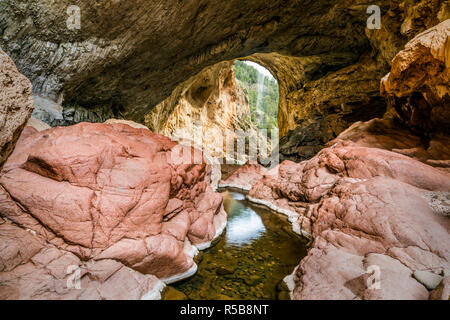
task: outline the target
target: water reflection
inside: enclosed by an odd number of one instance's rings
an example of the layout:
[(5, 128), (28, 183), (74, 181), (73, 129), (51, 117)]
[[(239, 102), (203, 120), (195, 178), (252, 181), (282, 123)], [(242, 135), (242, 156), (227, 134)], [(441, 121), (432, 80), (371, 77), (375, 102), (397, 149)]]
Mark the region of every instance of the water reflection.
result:
[(245, 200), (245, 196), (239, 193), (233, 192), (226, 192), (223, 194), (224, 200), (224, 205), (225, 209), (228, 213), (229, 217), (226, 236), (226, 245), (237, 246), (249, 245), (253, 241), (259, 238), (266, 230), (263, 222), (260, 216), (251, 208), (238, 200)]
[(241, 193), (227, 191), (222, 193), (224, 201), (224, 207), (228, 214), (228, 224), (223, 236), (217, 243), (197, 256), (198, 271), (193, 277), (172, 285), (183, 293), (190, 299), (274, 299), (278, 298), (277, 284), (298, 265), (300, 259), (306, 255), (306, 248), (304, 242), (292, 232), (292, 228), (285, 218), (262, 208), (250, 204)]

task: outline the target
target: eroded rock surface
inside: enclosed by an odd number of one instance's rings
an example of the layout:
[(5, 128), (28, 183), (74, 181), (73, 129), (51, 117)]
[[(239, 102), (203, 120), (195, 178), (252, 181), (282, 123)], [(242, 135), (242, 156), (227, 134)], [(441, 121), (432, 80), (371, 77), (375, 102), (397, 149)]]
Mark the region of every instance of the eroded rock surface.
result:
[(18, 72), (13, 61), (0, 49), (0, 170), (9, 156), (12, 152), (17, 141), (33, 110), (33, 102), (31, 84), (27, 78)]
[[(367, 121), (376, 117), (382, 117), (388, 104), (388, 110), (395, 112), (393, 105), (400, 109), (398, 115), (410, 127), (421, 125), (430, 127), (429, 121), (433, 118), (439, 122), (438, 127), (443, 128), (448, 127), (446, 112), (436, 111), (449, 103), (440, 92), (436, 101), (437, 88), (448, 87), (448, 79), (444, 82), (447, 71), (443, 72), (440, 80), (435, 79), (439, 85), (434, 89), (426, 89), (431, 83), (421, 89), (421, 79), (434, 76), (434, 72), (442, 72), (443, 56), (447, 54), (443, 46), (448, 46), (448, 32), (443, 31), (450, 18), (450, 7), (443, 1), (418, 1), (414, 2), (400, 1), (388, 1), (382, 8), (382, 21), (380, 29), (364, 29), (371, 48), (357, 54), (334, 52), (311, 57), (299, 57), (291, 64), (292, 58), (283, 60), (292, 70), (288, 77), (285, 73), (279, 72), (277, 77), (280, 84), (280, 104), (279, 123), (281, 135), (280, 149), (283, 159), (298, 161), (309, 159), (329, 141), (334, 138), (356, 121)], [(379, 81), (390, 69), (391, 63), (393, 73), (390, 77), (395, 88), (387, 94), (379, 94)], [(421, 123), (421, 117), (429, 117), (430, 108), (423, 106), (420, 96), (424, 95), (426, 91), (430, 91), (427, 103), (434, 105), (436, 112), (430, 119)], [(416, 36), (416, 40), (412, 41), (401, 57), (394, 58), (407, 42)], [(401, 85), (408, 86), (408, 81), (417, 81), (409, 90)], [(416, 123), (409, 121), (413, 109)], [(412, 91), (418, 92), (410, 98), (405, 97)], [(406, 64), (411, 64), (409, 71), (404, 73)], [(417, 106), (412, 109), (407, 106), (410, 102)], [(429, 31), (424, 31), (440, 23), (440, 27), (436, 27)], [(383, 99), (383, 95), (391, 96), (387, 102)], [(350, 7), (350, 12), (359, 13), (355, 8)], [(439, 54), (430, 53), (438, 47)], [(420, 133), (424, 128), (419, 128), (415, 133)], [(400, 90), (405, 93), (399, 95)]]
[[(0, 216), (14, 224), (15, 230), (8, 241), (8, 233), (5, 238), (1, 259), (4, 267), (0, 276), (5, 280), (0, 287), (0, 295), (10, 298), (23, 298), (56, 297), (45, 290), (41, 295), (33, 292), (25, 293), (18, 289), (29, 281), (32, 286), (39, 286), (25, 276), (34, 268), (42, 268), (32, 263), (27, 270), (22, 265), (28, 263), (40, 250), (52, 248), (82, 265), (110, 269), (109, 260), (119, 266), (110, 273), (122, 278), (116, 281), (125, 282), (115, 288), (110, 282), (101, 280), (99, 286), (110, 286), (108, 293), (96, 292), (99, 297), (113, 297), (142, 298), (154, 279), (145, 275), (152, 275), (169, 282), (195, 272), (196, 266), (192, 258), (197, 251), (196, 247), (203, 248), (220, 232), (226, 222), (226, 214), (223, 209), (221, 195), (214, 193), (210, 185), (211, 168), (204, 162), (194, 165), (192, 149), (181, 146), (167, 138), (153, 133), (147, 129), (136, 129), (124, 124), (94, 124), (82, 123), (74, 126), (53, 128), (39, 132), (31, 127), (26, 127), (15, 150), (0, 175)], [(16, 232), (26, 232), (39, 244), (33, 252), (31, 244), (24, 254), (16, 252), (21, 247)], [(123, 285), (129, 286), (133, 293), (124, 297)], [(16, 259), (26, 259), (16, 264)], [(55, 281), (50, 276), (47, 281)], [(46, 280), (38, 280), (47, 285)], [(92, 280), (83, 278), (91, 284)], [(57, 267), (65, 268), (66, 264)]]
[(145, 117), (145, 124), (155, 132), (186, 143), (191, 143), (211, 156), (221, 159), (235, 159), (234, 155), (227, 152), (226, 145), (235, 144), (238, 138), (237, 131), (256, 137), (256, 128), (249, 122), (245, 123), (244, 119), (250, 119), (250, 112), (247, 97), (236, 81), (232, 61), (230, 62), (223, 62), (208, 68), (178, 86), (174, 91), (171, 96), (158, 105), (149, 113)]
[(438, 132), (450, 133), (450, 112), (448, 107), (450, 102), (450, 18), (434, 27), (418, 35), (406, 45), (404, 50), (400, 51), (393, 60), (391, 72), (382, 80), (381, 92), (386, 96), (389, 104), (389, 112), (396, 118), (402, 121), (413, 130), (422, 134), (431, 135)]
[(414, 38), (394, 59), (391, 73), (382, 80), (382, 92), (387, 95), (391, 109), (384, 119), (374, 119), (368, 122), (357, 122), (343, 132), (325, 148), (310, 160), (297, 163), (285, 161), (254, 184), (249, 193), (249, 199), (266, 205), (289, 216), (295, 231), (312, 237), (311, 248), (291, 277), (292, 299), (448, 299), (448, 275), (450, 268), (450, 184), (447, 119), (439, 118), (448, 111), (448, 20)]
[(367, 30), (367, 3), (357, 0), (331, 1), (275, 1), (263, 3), (253, 0), (245, 2), (234, 0), (225, 4), (210, 0), (203, 2), (170, 0), (163, 3), (143, 1), (97, 1), (94, 6), (90, 1), (77, 1), (81, 15), (80, 29), (68, 28), (67, 2), (61, 0), (46, 2), (33, 0), (25, 3), (20, 1), (3, 1), (0, 5), (0, 45), (13, 59), (33, 84), (36, 95), (69, 106), (79, 106), (87, 121), (95, 116), (82, 110), (111, 110), (116, 118), (121, 113), (125, 119), (143, 122), (145, 114), (170, 95), (177, 86), (208, 67), (221, 62), (261, 54), (269, 57), (254, 57), (275, 74), (280, 84), (280, 137), (299, 126), (324, 119), (337, 134), (341, 123), (334, 124), (327, 116), (345, 115), (347, 124), (359, 120), (368, 120), (362, 109), (367, 102), (372, 104), (371, 112), (379, 113), (383, 107), (378, 90), (378, 76), (387, 72), (391, 60), (407, 41), (419, 33), (450, 17), (450, 10), (446, 1), (403, 1), (383, 0), (375, 3), (381, 7), (382, 20), (381, 29)]
[(399, 153), (413, 158), (437, 168), (449, 172), (450, 168), (450, 139), (448, 135), (440, 133), (434, 134), (431, 138), (417, 135), (407, 127), (399, 123), (392, 119), (376, 119), (366, 122), (358, 122), (354, 124), (342, 133), (335, 139), (327, 143), (328, 147), (340, 142), (346, 144), (353, 142), (361, 146), (372, 147), (384, 149)]
[(0, 248), (0, 299), (75, 299), (88, 300), (111, 299), (159, 299), (164, 285), (156, 276), (140, 273), (115, 260), (83, 261), (76, 255), (46, 242), (42, 237), (38, 236), (30, 230), (26, 230), (0, 218), (0, 239), (2, 244)]
[(253, 185), (255, 183), (262, 178), (262, 177), (268, 170), (264, 167), (258, 164), (253, 164), (247, 163), (232, 173), (227, 179), (223, 180), (219, 183), (219, 187), (226, 188), (230, 187), (239, 189), (249, 191)]
[[(425, 270), (439, 274), (450, 269), (450, 222), (447, 216), (450, 211), (450, 174), (425, 164), (413, 158), (390, 151), (361, 145), (348, 141), (339, 141), (332, 147), (324, 149), (311, 160), (298, 163), (286, 161), (279, 165), (277, 175), (268, 174), (254, 185), (249, 193), (250, 199), (261, 203), (268, 202), (271, 207), (290, 216), (295, 229), (300, 229), (302, 233), (311, 235), (314, 240), (306, 258), (302, 260), (294, 275), (295, 287), (292, 294), (293, 299), (428, 299), (429, 291), (411, 276), (415, 270)], [(370, 289), (367, 282), (372, 272), (370, 268), (379, 268), (381, 285), (379, 289)], [(438, 206), (432, 203), (431, 198), (441, 199)], [(437, 195), (446, 195), (443, 199)]]

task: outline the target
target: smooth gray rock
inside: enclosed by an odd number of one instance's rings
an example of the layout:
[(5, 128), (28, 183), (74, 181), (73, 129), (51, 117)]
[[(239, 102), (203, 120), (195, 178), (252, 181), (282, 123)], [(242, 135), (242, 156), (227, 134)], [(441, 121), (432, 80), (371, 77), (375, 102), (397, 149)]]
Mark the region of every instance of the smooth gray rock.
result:
[(413, 273), (413, 277), (422, 284), (429, 290), (433, 290), (439, 285), (443, 278), (443, 277), (432, 272), (428, 271), (425, 271), (417, 270)]

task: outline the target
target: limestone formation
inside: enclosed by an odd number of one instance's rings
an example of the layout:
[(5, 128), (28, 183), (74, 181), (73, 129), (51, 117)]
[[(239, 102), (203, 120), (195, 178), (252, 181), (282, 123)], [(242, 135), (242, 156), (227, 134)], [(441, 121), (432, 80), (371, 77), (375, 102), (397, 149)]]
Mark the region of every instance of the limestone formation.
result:
[(430, 136), (437, 132), (450, 133), (450, 112), (448, 107), (450, 102), (450, 18), (434, 27), (418, 35), (406, 45), (405, 49), (399, 52), (393, 60), (391, 72), (382, 80), (381, 92), (386, 96), (389, 103), (389, 112), (396, 118), (400, 120), (416, 132)]
[(249, 191), (253, 185), (255, 183), (262, 178), (262, 177), (268, 170), (264, 167), (256, 163), (254, 164), (247, 163), (241, 167), (234, 172), (228, 177), (224, 180), (219, 183), (219, 187), (224, 188), (234, 188), (246, 191)]
[(13, 151), (15, 145), (33, 109), (33, 101), (31, 93), (31, 85), (28, 79), (17, 71), (13, 61), (0, 49), (0, 170), (9, 156)]
[[(276, 210), (289, 215), (294, 226), (304, 235), (310, 234), (313, 239), (312, 247), (294, 275), (295, 285), (292, 295), (293, 299), (427, 299), (429, 294), (426, 288), (412, 277), (413, 272), (419, 270), (430, 270), (438, 274), (450, 268), (450, 225), (447, 216), (450, 211), (446, 198), (450, 195), (450, 174), (396, 152), (361, 145), (340, 139), (334, 145), (323, 150), (310, 160), (299, 163), (286, 161), (280, 164), (276, 175), (267, 174), (253, 186), (249, 194), (250, 200), (267, 205)], [(381, 272), (381, 288), (373, 291), (367, 283), (372, 272), (368, 268), (374, 264)], [(436, 206), (431, 200), (439, 194), (447, 194)], [(377, 141), (371, 137), (366, 137), (365, 141)]]
[(247, 98), (236, 81), (232, 62), (223, 62), (205, 69), (197, 75), (184, 82), (175, 89), (171, 96), (155, 107), (145, 118), (146, 125), (155, 132), (168, 136), (181, 142), (191, 143), (211, 156), (221, 159), (235, 159), (234, 155), (226, 150), (226, 146), (237, 142), (237, 129), (248, 135), (257, 136), (256, 128), (249, 123), (245, 123), (245, 119), (250, 119), (250, 112)]
[[(280, 151), (284, 162), (270, 171), (259, 165), (246, 165), (222, 181), (222, 185), (250, 189), (247, 198), (288, 216), (295, 232), (311, 240), (308, 254), (286, 280), (291, 299), (449, 299), (450, 241), (450, 115), (449, 111), (450, 7), (446, 0), (379, 0), (382, 21), (379, 29), (367, 28), (367, 2), (358, 0), (216, 1), (176, 0), (158, 1), (77, 1), (81, 14), (80, 27), (71, 28), (65, 0), (0, 1), (0, 299), (159, 299), (165, 283), (171, 283), (196, 273), (195, 253), (209, 246), (227, 224), (221, 196), (212, 190), (220, 180), (215, 160), (181, 144), (192, 139), (200, 126), (204, 148), (217, 158), (228, 158), (223, 148), (223, 130), (240, 128), (251, 131), (241, 120), (249, 108), (234, 78), (232, 64), (235, 59), (252, 60), (267, 68), (279, 82), (280, 102), (279, 107)], [(34, 117), (50, 125), (68, 127), (49, 128), (29, 116), (35, 105)], [(180, 144), (158, 134), (164, 134), (180, 140)]]
[(32, 115), (28, 121), (26, 125), (32, 127), (38, 131), (42, 131), (51, 128), (49, 125), (44, 122), (40, 120), (35, 118)]
[(164, 283), (154, 276), (140, 273), (115, 260), (83, 261), (73, 253), (60, 249), (56, 246), (46, 243), (44, 239), (38, 236), (33, 231), (20, 228), (10, 222), (0, 219), (0, 238), (2, 245), (0, 252), (0, 299), (20, 300), (25, 299), (36, 299), (40, 300), (47, 299), (58, 300), (62, 299), (97, 300), (103, 299), (116, 300), (138, 299), (153, 300), (162, 298), (160, 292), (164, 287)]
[(285, 161), (253, 185), (247, 197), (252, 201), (263, 204), (289, 216), (294, 228), (304, 235), (310, 235), (313, 241), (307, 256), (293, 273), (292, 299), (447, 299), (448, 292), (444, 275), (448, 274), (450, 267), (450, 223), (448, 219), (450, 212), (450, 189), (447, 119), (438, 117), (447, 113), (448, 85), (447, 47), (448, 41), (448, 20), (421, 34), (409, 42), (393, 61), (392, 72), (382, 80), (382, 92), (387, 95), (391, 109), (384, 119), (374, 119), (366, 123), (358, 122), (343, 132), (310, 160), (297, 163)]
[[(145, 1), (97, 1), (94, 5), (87, 1), (77, 1), (81, 14), (80, 28), (68, 28), (67, 2), (62, 0), (48, 2), (35, 0), (27, 2), (9, 1), (0, 3), (0, 47), (9, 54), (33, 84), (35, 94), (51, 101), (93, 110), (111, 109), (115, 117), (119, 116), (142, 123), (145, 113), (168, 97), (177, 86), (208, 67), (220, 62), (266, 53), (275, 54), (266, 61), (266, 67), (274, 73), (284, 91), (280, 108), (280, 128), (282, 136), (299, 125), (335, 114), (345, 114), (356, 120), (366, 120), (365, 113), (352, 104), (362, 105), (366, 98), (375, 106), (370, 110), (377, 113), (382, 106), (376, 91), (377, 74), (387, 71), (390, 60), (407, 41), (417, 34), (450, 17), (450, 10), (445, 0), (420, 2), (383, 0), (377, 2), (382, 11), (382, 30), (370, 30), (366, 29), (367, 5), (358, 0), (332, 1), (276, 1), (261, 3), (255, 0), (245, 2), (234, 0), (225, 5), (212, 0), (201, 3), (197, 1), (180, 2), (173, 0), (157, 3)], [(304, 59), (306, 67), (298, 76), (289, 74), (301, 69), (297, 64), (283, 64), (296, 58)], [(304, 101), (319, 114), (304, 114), (300, 101)], [(317, 94), (322, 91), (327, 92), (323, 99)], [(368, 91), (365, 97), (360, 94), (362, 90)], [(277, 54), (287, 58), (278, 60)], [(365, 64), (364, 59), (373, 61)]]
[[(14, 151), (0, 175), (0, 216), (7, 220), (4, 224), (9, 231), (11, 223), (20, 227), (2, 234), (5, 245), (0, 256), (2, 262), (0, 296), (8, 298), (83, 298), (84, 296), (67, 296), (65, 291), (55, 293), (45, 288), (58, 279), (66, 279), (65, 268), (71, 265), (86, 267), (89, 273), (94, 269), (98, 273), (87, 279), (89, 290), (87, 296), (104, 297), (141, 298), (156, 285), (155, 278), (145, 276), (151, 274), (168, 283), (193, 274), (197, 267), (192, 259), (198, 248), (203, 249), (223, 230), (226, 220), (221, 196), (213, 192), (210, 183), (211, 168), (204, 161), (193, 165), (192, 150), (181, 146), (167, 138), (153, 133), (147, 129), (136, 129), (124, 124), (94, 124), (82, 123), (74, 126), (53, 128), (39, 132), (31, 127), (26, 127)], [(48, 264), (60, 256), (65, 256), (64, 261), (55, 263), (56, 273), (45, 277), (39, 284), (25, 275), (32, 270), (47, 272)], [(117, 275), (120, 286), (116, 286), (102, 275), (104, 268)], [(24, 253), (19, 253), (21, 246), (21, 233), (27, 234), (31, 244)], [(55, 253), (50, 256), (44, 254), (40, 265), (32, 261), (38, 253), (51, 248)], [(28, 280), (36, 291), (22, 292), (19, 287), (27, 285)], [(129, 286), (131, 291), (128, 295), (121, 289), (124, 285)], [(92, 285), (98, 291), (92, 292)]]

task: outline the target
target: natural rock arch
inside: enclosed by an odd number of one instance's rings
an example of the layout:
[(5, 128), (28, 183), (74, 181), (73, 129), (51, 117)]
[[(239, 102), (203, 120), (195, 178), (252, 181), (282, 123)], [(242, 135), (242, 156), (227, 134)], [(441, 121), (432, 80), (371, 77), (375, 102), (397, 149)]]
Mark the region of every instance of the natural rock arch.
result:
[[(338, 63), (340, 67), (354, 63), (364, 52), (371, 51), (371, 46), (380, 51), (386, 63), (412, 35), (445, 19), (449, 12), (444, 1), (415, 4), (384, 0), (378, 2), (382, 9), (383, 19), (382, 30), (366, 31), (367, 7), (356, 0), (339, 1), (331, 5), (325, 1), (274, 1), (268, 2), (231, 0), (226, 3), (214, 1), (163, 1), (155, 3), (142, 0), (133, 2), (125, 1), (98, 1), (94, 4), (86, 1), (79, 1), (81, 16), (81, 30), (69, 30), (66, 25), (67, 15), (66, 10), (70, 1), (60, 0), (50, 3), (39, 1), (20, 2), (16, 1), (2, 2), (0, 6), (0, 19), (3, 32), (0, 45), (15, 61), (20, 71), (30, 78), (35, 93), (56, 102), (75, 102), (85, 107), (106, 106), (121, 111), (124, 117), (142, 122), (145, 112), (167, 97), (177, 85), (205, 68), (221, 61), (244, 57), (257, 53), (277, 52), (283, 55), (294, 57), (320, 57), (339, 54), (352, 56), (346, 62)], [(331, 66), (324, 62), (324, 69), (337, 68), (336, 62), (331, 61)], [(285, 127), (281, 125), (282, 133), (294, 128), (294, 123)], [(288, 121), (286, 112), (282, 112), (280, 123)]]

